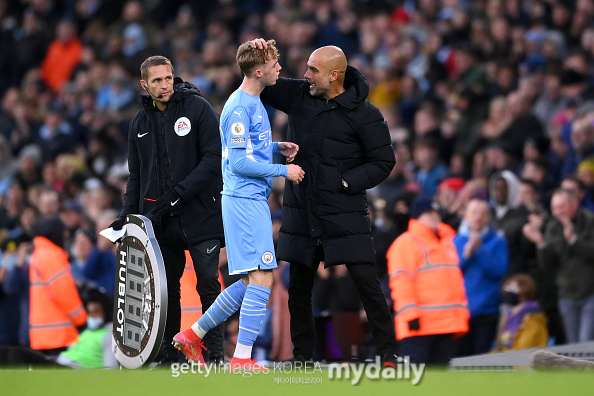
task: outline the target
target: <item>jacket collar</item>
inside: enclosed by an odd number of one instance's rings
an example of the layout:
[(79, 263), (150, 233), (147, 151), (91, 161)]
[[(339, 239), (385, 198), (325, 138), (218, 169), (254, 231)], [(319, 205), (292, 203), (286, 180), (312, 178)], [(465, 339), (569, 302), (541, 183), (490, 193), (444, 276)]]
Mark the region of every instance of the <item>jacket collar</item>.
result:
[(345, 89), (345, 92), (331, 99), (341, 105), (349, 109), (355, 108), (366, 100), (369, 93), (369, 85), (367, 79), (355, 68), (351, 66), (347, 66), (344, 85)]
[[(194, 95), (198, 96), (202, 96), (199, 88), (190, 82), (185, 82), (179, 77), (174, 77), (174, 92), (169, 102), (170, 103), (176, 103), (180, 101), (186, 97)], [(153, 104), (153, 98), (149, 95), (140, 95), (142, 104), (145, 108), (150, 110), (155, 111)]]

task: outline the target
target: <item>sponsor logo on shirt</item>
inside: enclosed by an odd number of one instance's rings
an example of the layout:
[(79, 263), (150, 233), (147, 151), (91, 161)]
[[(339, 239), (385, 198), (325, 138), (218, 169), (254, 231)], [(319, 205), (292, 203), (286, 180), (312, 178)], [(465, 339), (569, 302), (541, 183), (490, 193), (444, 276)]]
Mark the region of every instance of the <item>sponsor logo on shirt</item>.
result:
[(175, 122), (174, 127), (175, 133), (179, 136), (184, 136), (188, 134), (191, 130), (191, 124), (190, 120), (186, 117), (181, 117)]

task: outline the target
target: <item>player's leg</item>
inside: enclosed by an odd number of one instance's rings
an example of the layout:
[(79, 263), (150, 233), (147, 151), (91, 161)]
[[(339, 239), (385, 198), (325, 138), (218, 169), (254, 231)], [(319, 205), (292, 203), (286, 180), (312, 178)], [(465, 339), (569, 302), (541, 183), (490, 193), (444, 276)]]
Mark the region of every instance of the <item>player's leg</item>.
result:
[(266, 313), (266, 308), (270, 295), (273, 282), (273, 275), (272, 270), (255, 270), (248, 273), (249, 283), (240, 310), (239, 329), (238, 338), (232, 364), (252, 364), (251, 358), (253, 345), (257, 337), (261, 330)]
[(273, 275), (272, 270), (277, 267), (272, 236), (272, 225), (269, 208), (267, 201), (245, 200), (242, 207), (242, 213), (248, 213), (244, 217), (248, 226), (243, 229), (240, 241), (244, 244), (245, 253), (250, 251), (256, 254), (243, 254), (240, 269), (248, 272), (249, 285), (247, 287), (240, 311), (239, 330), (237, 345), (231, 365), (250, 366), (254, 368), (251, 356), (253, 345), (261, 329), (266, 313), (266, 308), (270, 295), (273, 282)]
[[(203, 315), (211, 307), (221, 292), (221, 286), (219, 280), (219, 272), (218, 268), (219, 262), (220, 240), (208, 240), (192, 245), (188, 246), (196, 275), (197, 281), (196, 289), (200, 297)], [(221, 322), (218, 326), (208, 332), (203, 341), (207, 352), (206, 359), (210, 362), (219, 362), (223, 360), (223, 350), (224, 324)]]
[(185, 330), (177, 334), (173, 340), (174, 345), (185, 354), (187, 358), (199, 362), (203, 361), (202, 357), (203, 339), (209, 331), (218, 327), (235, 312), (240, 308), (247, 286), (243, 280), (239, 280), (221, 292), (215, 301), (197, 322), (192, 325), (190, 329)]
[[(244, 297), (248, 282), (246, 277), (245, 281), (240, 280), (231, 285), (218, 295), (214, 302), (198, 321), (190, 328), (176, 335), (174, 339), (175, 346), (183, 352), (187, 358), (199, 362), (203, 361), (202, 352), (202, 340), (208, 331), (216, 327), (238, 310)], [(242, 230), (249, 227), (248, 223), (242, 220), (241, 214), (244, 210), (241, 202), (236, 202), (237, 198), (222, 196), (222, 212), (230, 274), (242, 273), (241, 269), (237, 269), (232, 265), (246, 253), (242, 251), (242, 245), (233, 241), (240, 240)]]

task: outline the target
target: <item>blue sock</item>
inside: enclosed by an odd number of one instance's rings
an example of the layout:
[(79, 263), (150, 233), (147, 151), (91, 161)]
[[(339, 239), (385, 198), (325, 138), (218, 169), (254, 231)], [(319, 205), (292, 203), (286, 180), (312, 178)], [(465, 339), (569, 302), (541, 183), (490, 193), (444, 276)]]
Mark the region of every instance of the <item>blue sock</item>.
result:
[(239, 330), (237, 343), (242, 345), (251, 347), (257, 338), (266, 315), (266, 306), (270, 297), (271, 289), (261, 286), (249, 284), (246, 291), (241, 308), (240, 313)]
[(223, 322), (239, 309), (246, 293), (247, 287), (242, 280), (238, 280), (222, 292), (220, 294), (215, 301), (197, 322), (198, 325), (206, 332)]

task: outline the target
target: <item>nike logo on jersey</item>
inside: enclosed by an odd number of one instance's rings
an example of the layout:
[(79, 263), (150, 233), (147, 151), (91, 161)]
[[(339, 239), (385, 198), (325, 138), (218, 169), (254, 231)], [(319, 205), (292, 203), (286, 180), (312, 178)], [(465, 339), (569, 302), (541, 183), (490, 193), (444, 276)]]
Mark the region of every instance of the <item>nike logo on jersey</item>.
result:
[(241, 117), (241, 110), (240, 112), (234, 111), (234, 114), (236, 114)]
[(216, 248), (219, 245), (216, 245), (214, 246), (210, 249), (207, 248), (206, 253), (209, 254), (213, 252)]
[(180, 199), (179, 197), (178, 199), (172, 202), (171, 201), (171, 206), (174, 206)]
[(260, 115), (258, 115), (258, 118), (262, 118), (262, 116)]
[(137, 134), (138, 138), (141, 138), (149, 133), (150, 132), (146, 132), (142, 134), (140, 133)]

